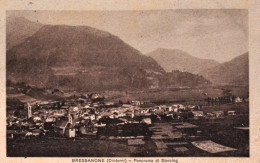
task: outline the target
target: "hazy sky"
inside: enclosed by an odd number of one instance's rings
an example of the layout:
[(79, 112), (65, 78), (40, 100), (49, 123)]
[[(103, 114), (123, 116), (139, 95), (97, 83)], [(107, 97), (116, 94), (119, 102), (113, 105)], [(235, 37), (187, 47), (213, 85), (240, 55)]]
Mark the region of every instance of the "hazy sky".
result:
[(157, 10), (135, 11), (50, 11), (9, 11), (7, 15), (24, 17), (32, 21), (37, 21), (44, 24), (56, 24), (79, 25), (86, 25), (110, 32), (111, 33), (118, 36), (127, 43), (140, 51), (144, 54), (159, 48), (178, 49), (188, 52), (191, 55), (201, 58), (214, 59), (220, 62), (227, 61), (248, 51), (248, 10), (242, 10), (223, 9), (207, 10), (194, 10), (186, 9), (184, 10)]

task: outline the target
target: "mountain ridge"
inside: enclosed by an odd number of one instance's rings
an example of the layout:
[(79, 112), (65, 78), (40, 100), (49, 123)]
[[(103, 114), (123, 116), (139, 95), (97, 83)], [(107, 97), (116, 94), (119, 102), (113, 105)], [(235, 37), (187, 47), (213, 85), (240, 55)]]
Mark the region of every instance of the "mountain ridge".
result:
[(13, 47), (25, 41), (25, 39), (26, 39), (31, 36), (40, 29), (43, 25), (43, 24), (36, 22), (31, 21), (23, 17), (21, 17), (7, 16), (6, 23), (6, 49), (8, 50)]
[(231, 60), (223, 63), (217, 66), (207, 70), (205, 70), (199, 73), (202, 75), (207, 79), (211, 81), (212, 81), (212, 83), (219, 85), (237, 85), (248, 86), (249, 84), (249, 52), (247, 52), (243, 54), (234, 58)]
[[(173, 81), (178, 81), (173, 84), (181, 86), (189, 86), (192, 79), (198, 79), (193, 85), (198, 85), (204, 83), (210, 83), (205, 79), (192, 74), (182, 74), (182, 72), (167, 74), (161, 66), (151, 57), (144, 55), (140, 52), (127, 44), (118, 37), (108, 32), (87, 26), (50, 25), (44, 25), (36, 32), (31, 36), (25, 39), (25, 41), (7, 50), (7, 56), (6, 60), (7, 66), (7, 79), (13, 82), (21, 82), (38, 87), (83, 90), (103, 90), (114, 89), (118, 90), (156, 88), (163, 87), (174, 86), (166, 80), (168, 76)], [(184, 83), (174, 78), (183, 78), (186, 82)]]
[(193, 56), (189, 54), (188, 53), (178, 49), (171, 49), (159, 48), (155, 50), (147, 54), (147, 55), (152, 57), (154, 59), (163, 67), (165, 71), (170, 72), (174, 70), (186, 71), (195, 74), (197, 74), (204, 69), (207, 69), (215, 66), (219, 64), (217, 61), (209, 59), (201, 59)]
[[(103, 88), (130, 87), (149, 87), (151, 84), (149, 77), (153, 80), (154, 76), (153, 72), (161, 74), (165, 71), (151, 58), (143, 55), (138, 51), (126, 44), (116, 36), (90, 27), (57, 25), (53, 26), (47, 25), (44, 26), (32, 36), (28, 38), (22, 43), (7, 51), (7, 75), (8, 79), (20, 81), (40, 86), (50, 86), (54, 85), (58, 87), (66, 86), (71, 87), (80, 87), (79, 85), (84, 84), (88, 87)], [(59, 75), (57, 75), (57, 71), (61, 72)], [(145, 71), (148, 70), (149, 74)]]

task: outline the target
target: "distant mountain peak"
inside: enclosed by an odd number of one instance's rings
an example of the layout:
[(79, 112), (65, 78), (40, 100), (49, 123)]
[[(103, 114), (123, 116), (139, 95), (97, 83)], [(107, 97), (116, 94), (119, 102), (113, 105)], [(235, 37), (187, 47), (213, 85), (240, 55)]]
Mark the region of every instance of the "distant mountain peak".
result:
[(192, 73), (196, 74), (200, 72), (202, 70), (206, 68), (209, 68), (217, 65), (220, 64), (216, 61), (208, 59), (201, 59), (193, 56), (182, 50), (178, 49), (171, 49), (159, 48), (151, 52), (146, 55), (150, 56), (158, 62), (165, 70), (165, 71), (170, 72), (174, 70), (186, 71)]

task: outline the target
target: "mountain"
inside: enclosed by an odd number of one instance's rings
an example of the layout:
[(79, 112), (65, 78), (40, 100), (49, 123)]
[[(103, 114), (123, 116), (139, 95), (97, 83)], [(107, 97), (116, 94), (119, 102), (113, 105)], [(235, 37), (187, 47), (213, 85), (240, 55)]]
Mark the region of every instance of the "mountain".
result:
[(202, 75), (209, 80), (212, 81), (213, 84), (222, 85), (227, 85), (244, 86), (248, 86), (249, 82), (249, 54), (248, 52), (235, 58), (230, 61), (226, 62), (212, 68), (201, 71), (200, 74)]
[(48, 25), (45, 25), (34, 34), (22, 43), (12, 48), (7, 51), (7, 79), (16, 82), (22, 82), (39, 87), (52, 87), (69, 89), (86, 90), (120, 89), (139, 88), (149, 88), (158, 85), (158, 81), (157, 76), (165, 73), (163, 69), (151, 58), (143, 55), (141, 53), (125, 43), (119, 38), (107, 32), (85, 26)]
[(189, 72), (195, 74), (197, 74), (202, 71), (202, 70), (211, 68), (216, 66), (220, 64), (216, 61), (208, 59), (200, 59), (192, 56), (185, 52), (181, 50), (175, 49), (165, 49), (159, 48), (154, 51), (147, 54), (147, 56), (149, 56), (156, 60), (164, 69), (165, 71), (170, 72), (174, 70), (177, 70)]
[[(103, 31), (87, 26), (48, 25), (41, 25), (40, 29), (32, 28), (32, 34), (19, 43), (7, 50), (7, 80), (11, 82), (18, 83), (23, 82), (34, 87), (45, 88), (56, 88), (64, 90), (78, 90), (82, 91), (103, 90), (115, 90), (138, 89), (167, 87), (184, 86), (196, 86), (202, 83), (210, 83), (209, 81), (199, 76), (188, 73), (178, 72), (166, 73), (164, 69), (152, 58), (142, 54), (137, 50), (127, 44), (118, 37), (107, 32)], [(22, 26), (22, 21), (29, 23), (28, 20), (19, 18), (18, 26)], [(15, 29), (16, 23), (9, 23), (9, 29)], [(7, 35), (7, 40), (12, 40), (13, 35)], [(18, 30), (16, 35), (25, 36), (17, 33), (25, 31)], [(37, 28), (39, 24), (36, 23)]]
[(42, 27), (42, 24), (30, 21), (29, 20), (22, 17), (16, 17), (8, 16), (6, 20), (6, 33), (7, 37), (6, 42), (6, 46), (7, 50), (14, 46), (15, 46), (25, 41), (25, 39), (31, 36)]

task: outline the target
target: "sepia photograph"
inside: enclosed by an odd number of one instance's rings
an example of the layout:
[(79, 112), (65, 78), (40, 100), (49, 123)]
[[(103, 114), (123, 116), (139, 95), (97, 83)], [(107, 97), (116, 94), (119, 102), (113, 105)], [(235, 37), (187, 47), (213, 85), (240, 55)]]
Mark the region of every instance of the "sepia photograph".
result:
[(249, 13), (247, 9), (156, 9), (152, 10), (58, 10), (6, 10), (6, 140), (6, 157), (148, 157), (249, 157), (250, 149), (249, 136), (249, 62), (249, 28), (248, 19)]

